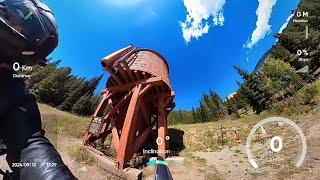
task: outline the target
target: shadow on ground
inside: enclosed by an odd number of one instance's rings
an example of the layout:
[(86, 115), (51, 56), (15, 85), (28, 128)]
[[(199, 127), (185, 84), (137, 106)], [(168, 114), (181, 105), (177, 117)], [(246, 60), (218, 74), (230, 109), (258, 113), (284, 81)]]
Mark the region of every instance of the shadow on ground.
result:
[(170, 155), (173, 156), (177, 156), (181, 151), (185, 149), (183, 135), (184, 137), (184, 131), (178, 129), (170, 128), (168, 130), (168, 134), (170, 138), (169, 141), (169, 149), (171, 153)]

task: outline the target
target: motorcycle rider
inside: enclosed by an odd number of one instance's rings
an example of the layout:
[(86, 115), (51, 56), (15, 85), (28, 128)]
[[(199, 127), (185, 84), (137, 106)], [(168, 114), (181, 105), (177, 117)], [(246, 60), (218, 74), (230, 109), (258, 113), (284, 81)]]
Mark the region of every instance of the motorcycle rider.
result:
[(10, 179), (76, 179), (68, 168), (63, 162), (60, 156), (48, 139), (44, 137), (45, 132), (42, 128), (40, 113), (34, 96), (28, 92), (22, 79), (13, 77), (14, 71), (12, 67), (13, 63), (18, 63), (22, 65), (32, 65), (42, 61), (55, 49), (58, 43), (58, 35), (54, 17), (50, 9), (41, 0), (0, 0), (0, 136), (7, 148), (7, 161), (13, 173)]

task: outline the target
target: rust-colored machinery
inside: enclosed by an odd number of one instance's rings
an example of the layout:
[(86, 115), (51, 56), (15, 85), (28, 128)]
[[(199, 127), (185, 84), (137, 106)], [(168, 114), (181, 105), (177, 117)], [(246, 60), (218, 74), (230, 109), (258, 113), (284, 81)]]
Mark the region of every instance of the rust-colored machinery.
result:
[[(155, 129), (157, 137), (161, 143), (158, 143), (158, 156), (166, 158), (166, 150), (168, 147), (168, 141), (166, 141), (167, 131), (167, 116), (174, 107), (174, 92), (172, 89), (169, 77), (169, 68), (165, 59), (158, 53), (152, 50), (136, 48), (131, 45), (113, 53), (102, 60), (102, 67), (111, 75), (107, 82), (107, 88), (102, 91), (103, 98), (93, 116), (91, 123), (88, 128), (88, 131), (84, 137), (84, 144), (89, 145), (98, 140), (104, 141), (109, 134), (112, 134), (112, 146), (117, 153), (116, 164), (119, 169), (127, 167), (129, 162), (133, 155), (141, 151), (141, 148), (148, 144), (151, 136), (151, 132)], [(155, 141), (157, 139), (150, 139)]]

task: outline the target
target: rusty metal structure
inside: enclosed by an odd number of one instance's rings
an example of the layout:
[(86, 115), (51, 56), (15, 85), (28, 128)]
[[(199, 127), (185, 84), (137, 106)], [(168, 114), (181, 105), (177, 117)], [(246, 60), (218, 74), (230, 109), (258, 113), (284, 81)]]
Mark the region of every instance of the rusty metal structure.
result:
[[(145, 146), (150, 139), (152, 130), (162, 141), (158, 144), (159, 156), (166, 158), (165, 150), (168, 148), (168, 141), (165, 140), (168, 132), (167, 127), (167, 117), (175, 105), (173, 101), (174, 95), (169, 77), (169, 68), (165, 59), (158, 53), (152, 50), (137, 48), (130, 44), (128, 47), (121, 49), (102, 59), (101, 63), (104, 69), (110, 74), (110, 78), (108, 79), (106, 88), (102, 91), (103, 97), (94, 114), (90, 125), (84, 139), (84, 144), (89, 145), (98, 140), (104, 141), (109, 134), (112, 134), (112, 146), (115, 150), (117, 154), (116, 159), (116, 166), (120, 169), (127, 167), (129, 162), (133, 155), (141, 151), (141, 148)], [(153, 137), (152, 141), (157, 141)]]

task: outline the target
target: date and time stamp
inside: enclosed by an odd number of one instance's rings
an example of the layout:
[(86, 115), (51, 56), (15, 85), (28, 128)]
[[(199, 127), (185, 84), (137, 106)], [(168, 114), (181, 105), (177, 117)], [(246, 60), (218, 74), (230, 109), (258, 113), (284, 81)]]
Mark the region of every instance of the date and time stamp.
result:
[[(26, 168), (31, 167), (29, 168), (34, 168), (38, 166), (38, 163), (24, 163), (18, 162), (20, 163), (11, 163), (11, 167), (14, 168)], [(47, 163), (43, 164), (47, 167), (50, 167), (48, 168), (53, 167), (51, 168), (57, 167), (57, 163)]]

